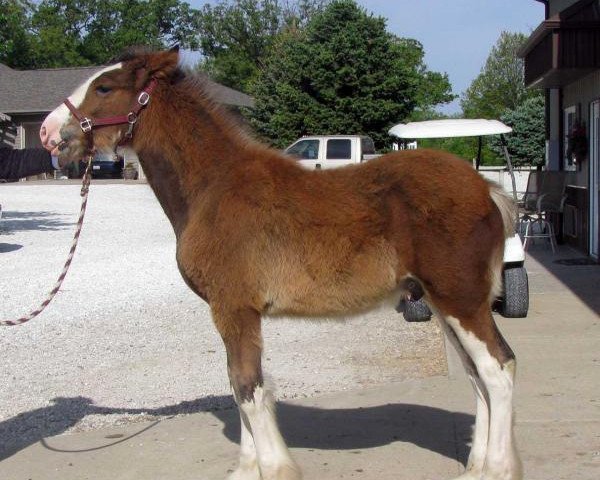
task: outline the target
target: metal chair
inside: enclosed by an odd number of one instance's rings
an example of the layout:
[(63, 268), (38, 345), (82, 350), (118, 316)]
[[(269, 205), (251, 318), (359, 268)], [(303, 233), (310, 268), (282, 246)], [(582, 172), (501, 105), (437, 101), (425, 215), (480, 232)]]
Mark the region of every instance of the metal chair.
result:
[(556, 242), (554, 229), (552, 224), (547, 217), (549, 213), (562, 213), (566, 198), (565, 191), (568, 172), (560, 171), (536, 171), (529, 174), (527, 189), (520, 204), (520, 224), (519, 229), (522, 236), (524, 249), (527, 249), (530, 239), (545, 238), (549, 239), (553, 254), (556, 250)]

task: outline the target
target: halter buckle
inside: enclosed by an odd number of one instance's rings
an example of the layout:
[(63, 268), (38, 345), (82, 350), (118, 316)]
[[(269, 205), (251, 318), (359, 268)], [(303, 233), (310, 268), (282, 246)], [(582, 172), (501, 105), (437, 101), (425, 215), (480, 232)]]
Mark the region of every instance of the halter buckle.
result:
[(80, 127), (84, 133), (88, 133), (92, 131), (93, 125), (92, 120), (86, 117), (80, 121)]
[(143, 106), (147, 105), (150, 99), (150, 95), (148, 92), (144, 91), (142, 91), (139, 95), (137, 100), (140, 105)]

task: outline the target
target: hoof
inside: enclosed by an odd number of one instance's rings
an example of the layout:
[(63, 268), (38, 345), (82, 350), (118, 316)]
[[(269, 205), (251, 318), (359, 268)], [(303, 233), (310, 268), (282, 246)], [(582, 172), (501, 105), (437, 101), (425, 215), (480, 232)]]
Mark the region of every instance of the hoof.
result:
[(262, 480), (302, 480), (302, 474), (300, 468), (296, 464), (292, 463), (278, 466), (271, 470), (263, 472)]
[(477, 474), (473, 472), (466, 472), (461, 475), (451, 480), (482, 480), (483, 478), (482, 474)]
[(522, 471), (519, 467), (513, 471), (508, 473), (496, 475), (488, 472), (484, 473), (485, 472), (466, 471), (461, 475), (451, 480), (522, 480)]
[(238, 467), (235, 471), (228, 475), (226, 480), (263, 480), (257, 467), (255, 464), (254, 466)]

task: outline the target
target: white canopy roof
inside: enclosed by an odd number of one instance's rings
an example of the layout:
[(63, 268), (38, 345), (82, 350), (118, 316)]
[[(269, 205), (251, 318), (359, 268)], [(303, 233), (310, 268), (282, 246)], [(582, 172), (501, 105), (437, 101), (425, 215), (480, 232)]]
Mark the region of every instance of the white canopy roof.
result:
[(512, 131), (512, 129), (498, 120), (474, 119), (444, 119), (442, 120), (437, 120), (417, 122), (412, 122), (404, 124), (398, 124), (392, 127), (388, 132), (391, 135), (401, 138), (411, 139), (424, 138), (438, 138), (461, 137), (504, 134)]

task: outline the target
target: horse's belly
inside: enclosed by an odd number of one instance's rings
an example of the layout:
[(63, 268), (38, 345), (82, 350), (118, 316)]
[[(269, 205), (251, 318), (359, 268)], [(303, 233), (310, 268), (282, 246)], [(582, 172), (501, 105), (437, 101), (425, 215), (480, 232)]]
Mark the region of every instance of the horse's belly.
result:
[(368, 310), (385, 301), (395, 301), (400, 297), (396, 256), (389, 250), (376, 249), (377, 251), (365, 252), (352, 258), (350, 262), (343, 264), (328, 262), (326, 258), (321, 262), (293, 262), (293, 265), (280, 265), (269, 284), (267, 295), (269, 308), (266, 313), (271, 315), (328, 316), (343, 316)]

